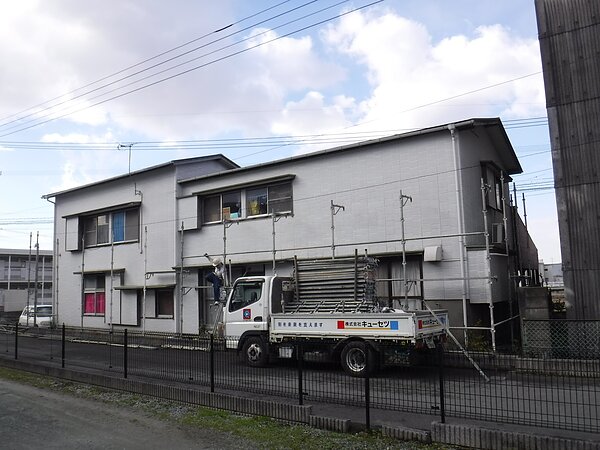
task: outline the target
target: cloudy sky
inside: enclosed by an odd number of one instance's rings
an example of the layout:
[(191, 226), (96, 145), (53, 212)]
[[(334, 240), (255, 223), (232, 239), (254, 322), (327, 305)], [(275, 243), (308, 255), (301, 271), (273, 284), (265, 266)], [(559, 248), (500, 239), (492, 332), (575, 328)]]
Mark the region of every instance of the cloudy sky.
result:
[(180, 158), (221, 152), (242, 166), (355, 141), (475, 117), (501, 117), (525, 172), (515, 178), (522, 213), (521, 193), (526, 195), (528, 227), (545, 262), (560, 262), (560, 254), (552, 178), (551, 158), (533, 0), (467, 0), (309, 1), (262, 1), (224, 0), (217, 2), (138, 0), (23, 0), (0, 2), (0, 57), (4, 64), (0, 74), (0, 248), (29, 248), (29, 234), (39, 232), (41, 249), (52, 248), (52, 206), (40, 196), (123, 173)]

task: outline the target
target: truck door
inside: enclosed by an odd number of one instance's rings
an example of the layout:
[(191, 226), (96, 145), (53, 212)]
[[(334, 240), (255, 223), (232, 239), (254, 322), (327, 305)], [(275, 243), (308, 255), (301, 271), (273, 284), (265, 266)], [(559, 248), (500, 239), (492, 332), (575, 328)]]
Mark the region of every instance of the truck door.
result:
[(256, 330), (261, 331), (267, 329), (267, 310), (265, 307), (268, 303), (268, 293), (265, 288), (265, 279), (243, 279), (236, 282), (226, 308), (225, 332), (227, 337), (236, 338), (240, 337), (245, 331)]

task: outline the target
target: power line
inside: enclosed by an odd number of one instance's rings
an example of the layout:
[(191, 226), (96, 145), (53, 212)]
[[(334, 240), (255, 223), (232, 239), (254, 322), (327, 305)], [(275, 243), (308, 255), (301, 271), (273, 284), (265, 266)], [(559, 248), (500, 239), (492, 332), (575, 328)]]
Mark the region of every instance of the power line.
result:
[[(80, 112), (153, 86), (230, 58), (284, 38), (300, 32), (345, 16), (352, 13), (372, 6), (383, 2), (385, 0), (377, 0), (367, 4), (344, 12), (328, 18), (297, 29), (277, 37), (214, 59), (207, 62), (168, 76), (138, 87), (86, 106), (55, 117), (51, 117), (37, 122), (31, 125), (22, 127), (1, 135), (3, 137), (36, 127), (55, 120)], [(229, 45), (222, 48), (159, 72), (126, 85), (88, 99), (88, 101), (99, 98), (123, 88), (147, 79), (198, 59), (236, 45), (249, 39), (249, 38), (233, 44)], [(349, 0), (345, 0), (335, 5), (328, 7), (299, 19), (294, 20), (273, 29), (279, 28), (331, 8)], [(48, 118), (51, 114), (43, 116)], [(16, 127), (8, 127), (11, 129)], [(34, 120), (25, 123), (30, 123)]]
[[(225, 26), (196, 38), (146, 59), (122, 69), (109, 75), (100, 78), (85, 85), (33, 106), (8, 116), (0, 120), (2, 122), (23, 113), (46, 105), (67, 96), (109, 79), (154, 60), (201, 40), (213, 34), (217, 33), (271, 10), (291, 1), (292, 0), (286, 0), (277, 4)], [(9, 124), (22, 119), (62, 104), (66, 101), (51, 106), (27, 115), (16, 119), (9, 122), (0, 124), (0, 128)], [(136, 75), (132, 73), (130, 76)], [(149, 70), (150, 68), (144, 69)]]
[[(274, 136), (239, 138), (203, 139), (195, 140), (165, 141), (136, 141), (136, 148), (140, 150), (158, 150), (169, 151), (175, 149), (197, 150), (202, 149), (232, 149), (250, 147), (259, 147), (267, 145), (312, 145), (357, 142), (361, 140), (375, 139), (405, 132), (414, 131), (415, 127), (407, 129), (379, 130), (360, 132), (328, 133), (290, 136)], [(29, 150), (61, 150), (112, 151), (119, 142), (115, 141), (96, 143), (56, 142), (13, 141), (0, 141), (0, 145), (14, 149)], [(532, 119), (514, 119), (506, 122), (511, 124), (504, 127), (508, 129), (512, 125), (528, 126)], [(550, 152), (545, 150), (518, 156), (521, 158)]]

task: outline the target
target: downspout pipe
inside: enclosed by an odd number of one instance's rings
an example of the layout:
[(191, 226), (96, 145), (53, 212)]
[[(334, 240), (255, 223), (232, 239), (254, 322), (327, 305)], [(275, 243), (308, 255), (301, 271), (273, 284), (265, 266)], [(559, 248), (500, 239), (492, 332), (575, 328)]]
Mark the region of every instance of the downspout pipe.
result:
[(454, 166), (456, 193), (457, 221), (459, 246), (459, 254), (460, 270), (462, 282), (462, 291), (461, 295), (463, 316), (464, 338), (465, 346), (467, 343), (467, 329), (468, 325), (467, 306), (467, 295), (468, 289), (466, 275), (465, 236), (464, 238), (465, 228), (465, 224), (463, 202), (463, 195), (462, 170), (460, 154), (460, 145), (455, 125), (451, 123), (448, 127), (451, 137)]
[(59, 265), (58, 261), (59, 255), (59, 241), (57, 235), (56, 205), (56, 203), (45, 196), (41, 197), (53, 205), (53, 249), (52, 272), (52, 299), (53, 309), (52, 307), (53, 320), (57, 326), (59, 319), (58, 279), (58, 271)]

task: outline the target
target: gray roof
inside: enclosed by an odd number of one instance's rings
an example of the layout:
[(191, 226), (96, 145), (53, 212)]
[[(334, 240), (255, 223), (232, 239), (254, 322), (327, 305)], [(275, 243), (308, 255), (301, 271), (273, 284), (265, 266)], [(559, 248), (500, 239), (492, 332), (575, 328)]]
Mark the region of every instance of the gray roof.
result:
[(202, 179), (223, 176), (230, 174), (244, 172), (306, 159), (326, 157), (336, 153), (365, 147), (391, 141), (412, 138), (418, 136), (442, 132), (448, 132), (449, 128), (453, 126), (458, 130), (462, 130), (482, 127), (488, 132), (509, 175), (522, 173), (522, 169), (511, 143), (499, 118), (475, 118), (462, 121), (450, 123), (394, 135), (328, 149), (258, 164), (186, 179), (179, 180), (179, 184)]
[(116, 176), (68, 189), (43, 195), (42, 198), (45, 199), (52, 198), (63, 194), (113, 181), (148, 172), (161, 169), (172, 166), (190, 164), (201, 161), (220, 160), (232, 169), (241, 167), (222, 154), (213, 154), (215, 155), (210, 155), (180, 159), (170, 161), (121, 175)]

